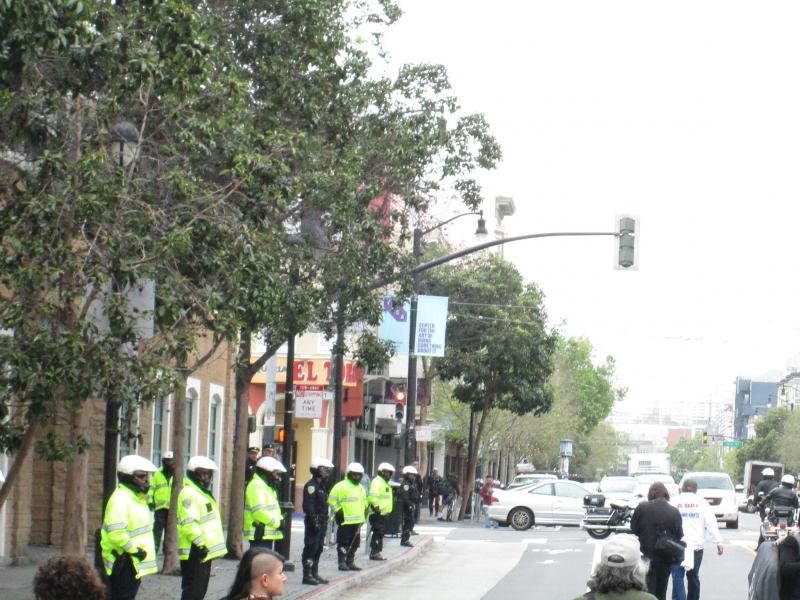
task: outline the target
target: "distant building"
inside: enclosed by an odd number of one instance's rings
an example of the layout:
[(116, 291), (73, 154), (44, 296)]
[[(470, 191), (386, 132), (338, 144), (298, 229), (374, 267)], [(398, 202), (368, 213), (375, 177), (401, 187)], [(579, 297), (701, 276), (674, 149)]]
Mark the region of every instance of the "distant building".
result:
[(755, 437), (755, 425), (756, 419), (764, 415), (771, 409), (779, 406), (779, 386), (778, 382), (758, 381), (738, 377), (735, 381), (734, 416), (734, 422), (733, 426), (735, 438), (743, 440)]

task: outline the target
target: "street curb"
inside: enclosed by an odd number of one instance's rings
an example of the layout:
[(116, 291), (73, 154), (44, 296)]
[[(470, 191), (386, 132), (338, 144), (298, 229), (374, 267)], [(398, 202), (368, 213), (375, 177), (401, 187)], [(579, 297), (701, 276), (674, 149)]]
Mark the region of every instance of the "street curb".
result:
[(316, 588), (295, 598), (295, 600), (320, 600), (334, 598), (365, 581), (386, 574), (398, 567), (403, 566), (415, 560), (433, 544), (433, 538), (429, 536), (421, 536), (412, 549), (398, 556), (376, 565), (334, 580), (328, 584)]

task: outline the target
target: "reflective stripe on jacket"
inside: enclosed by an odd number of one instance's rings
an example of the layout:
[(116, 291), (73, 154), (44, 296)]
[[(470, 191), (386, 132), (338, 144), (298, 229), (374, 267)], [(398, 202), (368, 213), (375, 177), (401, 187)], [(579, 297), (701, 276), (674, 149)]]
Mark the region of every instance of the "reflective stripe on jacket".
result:
[(184, 480), (184, 484), (178, 498), (177, 519), (179, 556), (181, 560), (188, 560), (192, 544), (199, 546), (205, 546), (208, 550), (208, 554), (201, 562), (207, 562), (215, 558), (226, 555), (227, 551), (218, 505), (215, 499), (196, 484), (187, 476)]
[(329, 494), (328, 500), (328, 504), (333, 508), (334, 512), (343, 511), (343, 525), (362, 524), (366, 519), (365, 515), (367, 507), (367, 501), (365, 489), (359, 484), (355, 484), (346, 478), (334, 485)]
[(154, 510), (169, 509), (172, 487), (173, 477), (167, 478), (162, 467), (152, 476), (148, 493), (148, 500), (149, 504), (154, 505)]
[(393, 508), (393, 495), (391, 485), (379, 474), (371, 481), (368, 499), (368, 503), (370, 508), (370, 512), (374, 512), (376, 507), (382, 515), (386, 515), (392, 512)]
[[(125, 553), (130, 553), (137, 579), (158, 572), (153, 532), (153, 514), (149, 508), (145, 494), (135, 492), (126, 486), (119, 484), (106, 505), (101, 537), (101, 548), (106, 574), (110, 575), (117, 557)], [(142, 561), (132, 554), (140, 548), (145, 549), (146, 557)]]
[(264, 524), (264, 532), (260, 539), (267, 540), (275, 540), (284, 538), (281, 529), (282, 515), (277, 495), (273, 488), (266, 483), (259, 473), (255, 473), (246, 489), (244, 516), (244, 536), (250, 541), (256, 540), (256, 528), (258, 524)]

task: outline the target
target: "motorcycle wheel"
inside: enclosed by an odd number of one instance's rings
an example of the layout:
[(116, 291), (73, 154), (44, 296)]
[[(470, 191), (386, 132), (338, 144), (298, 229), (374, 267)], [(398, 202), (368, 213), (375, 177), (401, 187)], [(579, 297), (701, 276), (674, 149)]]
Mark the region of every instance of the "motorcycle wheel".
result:
[(589, 536), (595, 539), (604, 539), (610, 536), (613, 530), (607, 529), (586, 529)]

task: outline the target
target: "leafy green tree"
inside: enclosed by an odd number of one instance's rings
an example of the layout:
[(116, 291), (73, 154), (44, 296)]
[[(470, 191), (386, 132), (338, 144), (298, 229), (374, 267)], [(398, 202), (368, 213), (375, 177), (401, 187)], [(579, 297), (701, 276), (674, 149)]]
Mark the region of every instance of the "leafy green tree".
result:
[(782, 458), (780, 450), (785, 428), (791, 413), (784, 407), (769, 410), (764, 416), (757, 419), (755, 423), (755, 438), (745, 441), (744, 446), (736, 451), (737, 473), (740, 479), (747, 461), (752, 460), (771, 461), (780, 462)]
[[(552, 406), (553, 396), (548, 381), (553, 368), (552, 358), (557, 344), (557, 334), (547, 327), (542, 295), (535, 285), (524, 286), (520, 274), (513, 266), (496, 255), (474, 258), (459, 265), (445, 265), (431, 272), (426, 281), (426, 289), (431, 293), (448, 296), (452, 306), (448, 326), (448, 343), (445, 355), (438, 363), (439, 376), (455, 383), (454, 394), (456, 399), (472, 407), (478, 417), (474, 441), (463, 489), (471, 489), (474, 484), (478, 453), (487, 419), (492, 409), (501, 408), (517, 414), (544, 413)], [(458, 518), (463, 518), (464, 505)]]
[(698, 432), (694, 437), (684, 437), (668, 448), (667, 452), (670, 456), (672, 467), (680, 473), (681, 472), (696, 470), (695, 467), (701, 459), (706, 448), (703, 444), (702, 438), (702, 434)]

